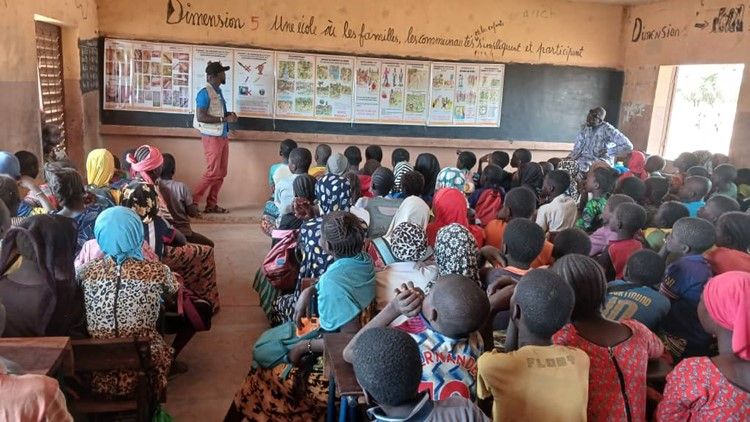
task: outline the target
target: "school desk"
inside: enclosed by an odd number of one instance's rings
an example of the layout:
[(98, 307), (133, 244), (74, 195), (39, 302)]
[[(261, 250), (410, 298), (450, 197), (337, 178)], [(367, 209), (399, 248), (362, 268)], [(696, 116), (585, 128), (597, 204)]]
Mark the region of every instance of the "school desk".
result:
[(328, 404), (326, 422), (334, 422), (336, 412), (335, 401), (337, 394), (341, 400), (338, 422), (354, 421), (358, 420), (358, 398), (365, 395), (356, 379), (352, 365), (344, 360), (342, 351), (355, 335), (344, 333), (331, 333), (324, 335), (325, 363), (329, 379)]
[(26, 338), (0, 338), (0, 356), (18, 364), (29, 374), (45, 375), (53, 377), (60, 375), (72, 376), (74, 371), (72, 347), (69, 337), (30, 337)]

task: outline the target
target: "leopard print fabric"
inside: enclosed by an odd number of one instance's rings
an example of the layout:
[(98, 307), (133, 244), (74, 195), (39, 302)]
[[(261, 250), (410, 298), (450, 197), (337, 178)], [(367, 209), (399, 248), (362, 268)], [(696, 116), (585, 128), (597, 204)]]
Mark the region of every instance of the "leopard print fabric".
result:
[[(157, 262), (138, 261), (130, 259), (124, 262), (120, 268), (120, 286), (118, 290), (118, 266), (110, 257), (90, 262), (79, 270), (77, 277), (83, 287), (88, 331), (92, 338), (103, 339), (122, 337), (144, 336), (151, 339), (150, 347), (152, 364), (155, 370), (150, 381), (154, 391), (161, 392), (166, 388), (167, 376), (172, 360), (172, 351), (156, 328), (161, 303), (165, 297), (172, 296), (177, 293), (179, 286), (170, 270), (164, 265)], [(136, 386), (136, 377), (134, 371), (103, 371), (92, 374), (92, 388), (95, 392), (107, 395), (120, 396), (132, 394)]]

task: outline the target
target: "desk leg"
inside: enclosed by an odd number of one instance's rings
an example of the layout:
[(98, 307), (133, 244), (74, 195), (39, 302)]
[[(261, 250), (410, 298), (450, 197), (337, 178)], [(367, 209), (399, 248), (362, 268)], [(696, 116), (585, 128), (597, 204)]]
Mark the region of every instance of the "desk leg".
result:
[(340, 422), (347, 422), (348, 410), (348, 397), (343, 395), (340, 399), (339, 421)]
[(347, 403), (349, 418), (349, 422), (358, 422), (359, 418), (358, 400), (356, 396), (347, 397)]
[(328, 398), (327, 405), (326, 422), (335, 422), (336, 407), (335, 404), (336, 397), (335, 392), (335, 380), (330, 373), (329, 379)]

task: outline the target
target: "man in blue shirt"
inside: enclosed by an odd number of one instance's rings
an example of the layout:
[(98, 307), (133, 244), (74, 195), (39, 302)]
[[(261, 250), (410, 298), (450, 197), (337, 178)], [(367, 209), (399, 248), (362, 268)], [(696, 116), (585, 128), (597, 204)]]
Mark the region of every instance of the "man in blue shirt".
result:
[(207, 193), (205, 213), (227, 213), (228, 211), (218, 205), (218, 195), (227, 173), (228, 161), (228, 123), (234, 123), (239, 119), (234, 112), (227, 112), (226, 104), (220, 86), (226, 83), (225, 71), (231, 69), (218, 62), (208, 62), (206, 69), (207, 81), (206, 86), (198, 92), (196, 99), (196, 111), (194, 121), (194, 127), (200, 131), (206, 160), (207, 168), (200, 181), (194, 190), (194, 200), (196, 204), (200, 204), (202, 198)]
[(585, 125), (576, 137), (575, 144), (569, 158), (578, 162), (581, 171), (585, 173), (589, 170), (593, 162), (599, 160), (607, 162), (612, 166), (616, 157), (629, 152), (633, 150), (633, 146), (629, 139), (617, 129), (609, 123), (604, 121), (606, 114), (606, 110), (600, 106), (589, 111)]

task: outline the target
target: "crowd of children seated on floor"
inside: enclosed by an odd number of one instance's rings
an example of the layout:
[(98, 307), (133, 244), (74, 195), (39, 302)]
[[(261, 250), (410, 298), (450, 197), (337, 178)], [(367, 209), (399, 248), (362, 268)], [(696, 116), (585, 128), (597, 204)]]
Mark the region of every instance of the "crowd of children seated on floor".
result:
[[(664, 159), (634, 150), (613, 168), (599, 161), (584, 173), (573, 160), (557, 159), (536, 163), (529, 150), (497, 151), (479, 158), (469, 151), (459, 151), (455, 165), (442, 168), (434, 154), (422, 153), (412, 162), (409, 151), (398, 147), (386, 164), (380, 147), (370, 145), (364, 153), (352, 145), (341, 154), (322, 144), (312, 152), (287, 139), (279, 145), (282, 162), (272, 165), (267, 176), (271, 197), (264, 209), (260, 227), (271, 238), (268, 254), (252, 282), (271, 327), (253, 344), (253, 364), (225, 414), (227, 420), (319, 420), (325, 415), (329, 384), (322, 357), (325, 332), (350, 333), (353, 337), (343, 353), (365, 393), (370, 419), (389, 421), (560, 420), (750, 420), (750, 226), (750, 169), (736, 169), (725, 156), (701, 152), (681, 154), (668, 168)], [(45, 163), (43, 185), (35, 184), (39, 163), (30, 153), (0, 154), (0, 213), (4, 237), (0, 259), (0, 331), (6, 336), (62, 335), (101, 338), (146, 335), (152, 339), (153, 387), (163, 389), (169, 373), (183, 370), (173, 360), (196, 331), (210, 328), (210, 315), (218, 309), (212, 241), (192, 230), (189, 219), (199, 214), (185, 185), (173, 180), (175, 160), (148, 145), (129, 152), (122, 170), (108, 150), (92, 150), (86, 164), (86, 183), (68, 161)], [(0, 404), (5, 412), (22, 412), (26, 403), (46, 401), (50, 412), (64, 410), (64, 400), (53, 380), (13, 375), (13, 364), (0, 362), (0, 391), (14, 391), (14, 397)], [(132, 373), (95, 373), (90, 381), (93, 390), (114, 396), (132, 393)], [(648, 362), (659, 359), (674, 365), (664, 385), (647, 383)], [(188, 309), (175, 313), (170, 329), (178, 334), (170, 348), (158, 316), (175, 307), (179, 297)]]

